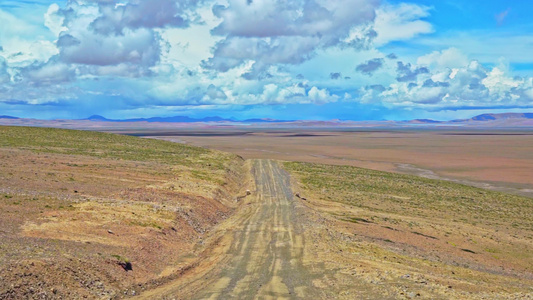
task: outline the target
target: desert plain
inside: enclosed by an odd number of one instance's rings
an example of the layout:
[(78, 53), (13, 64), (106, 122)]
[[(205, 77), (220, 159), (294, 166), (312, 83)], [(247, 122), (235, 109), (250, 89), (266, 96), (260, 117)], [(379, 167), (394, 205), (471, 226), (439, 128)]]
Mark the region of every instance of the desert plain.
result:
[(412, 174), (429, 178), (450, 180), (485, 188), (533, 196), (533, 131), (525, 129), (466, 129), (412, 128), (403, 129), (385, 128), (300, 128), (289, 127), (283, 128), (199, 128), (191, 130), (182, 128), (172, 130), (162, 129), (150, 131), (131, 132), (122, 129), (117, 132), (178, 142), (235, 153), (245, 158), (262, 158), (353, 166), (383, 171)]
[(533, 137), (528, 131), (332, 129), (324, 128), (249, 128), (203, 125), (157, 128), (135, 128), (98, 125), (97, 130), (115, 133), (24, 127), (0, 126), (0, 299), (265, 299), (531, 299), (533, 295), (533, 201), (531, 197)]

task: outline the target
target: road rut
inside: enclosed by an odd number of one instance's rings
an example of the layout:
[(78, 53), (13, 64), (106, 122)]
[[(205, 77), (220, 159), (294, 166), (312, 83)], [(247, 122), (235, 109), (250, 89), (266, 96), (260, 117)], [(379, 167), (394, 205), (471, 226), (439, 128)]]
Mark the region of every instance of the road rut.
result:
[(220, 272), (217, 281), (211, 286), (197, 294), (198, 298), (220, 299), (237, 298), (243, 299), (264, 298), (289, 298), (304, 297), (310, 284), (308, 275), (302, 263), (304, 240), (299, 224), (295, 223), (293, 197), (290, 187), (290, 177), (276, 162), (265, 160), (259, 160), (254, 162), (253, 173), (255, 179), (257, 190), (255, 194), (257, 206), (251, 216), (234, 230), (234, 242), (228, 252), (232, 257)]
[(277, 162), (269, 160), (253, 160), (252, 172), (257, 190), (244, 200), (250, 209), (242, 211), (226, 230), (220, 243), (223, 250), (213, 251), (212, 256), (220, 256), (219, 260), (206, 268), (206, 272), (193, 281), (169, 284), (144, 294), (145, 298), (230, 299), (288, 299), (307, 298), (306, 295), (312, 294), (312, 277), (302, 262), (305, 243), (302, 226), (298, 223), (290, 183), (290, 177)]

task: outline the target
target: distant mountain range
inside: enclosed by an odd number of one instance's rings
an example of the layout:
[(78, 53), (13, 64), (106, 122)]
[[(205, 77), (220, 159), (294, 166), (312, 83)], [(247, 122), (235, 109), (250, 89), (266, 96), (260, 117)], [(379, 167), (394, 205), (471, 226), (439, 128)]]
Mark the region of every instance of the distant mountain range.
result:
[(533, 119), (533, 113), (504, 113), (500, 114), (484, 114), (471, 118), (472, 120), (477, 121), (488, 121), (493, 120), (514, 119)]
[[(109, 119), (98, 115), (94, 115), (84, 120), (96, 121), (117, 122), (147, 122), (180, 123), (212, 122), (232, 122), (255, 123), (276, 123), (295, 122), (293, 121), (270, 119), (248, 119), (240, 121), (233, 119), (227, 119), (216, 116), (197, 119), (184, 116), (164, 117), (141, 118), (131, 119), (121, 119), (117, 120)], [(489, 121), (513, 119), (533, 119), (533, 113), (502, 113), (500, 114), (483, 114), (467, 119), (460, 119), (448, 121), (440, 121), (429, 119), (417, 119), (405, 121), (409, 123), (430, 124), (457, 123), (476, 121)]]
[[(242, 120), (229, 119), (216, 116), (201, 118), (193, 118), (185, 116), (161, 117), (142, 118), (122, 119), (108, 119), (99, 115), (94, 115), (77, 121), (110, 122), (152, 122), (169, 123), (205, 123), (209, 122), (232, 123), (301, 123), (306, 124), (326, 122), (331, 125), (346, 123), (353, 123), (354, 121), (345, 120), (345, 121), (334, 120), (330, 121), (306, 121), (284, 120), (280, 120), (264, 118), (258, 118)], [(424, 125), (469, 124), (500, 123), (516, 123), (516, 121), (529, 124), (533, 124), (528, 120), (533, 120), (533, 113), (501, 113), (499, 114), (483, 114), (467, 119), (460, 119), (448, 121), (440, 121), (429, 119), (418, 119), (395, 122), (393, 121), (386, 121), (390, 124), (403, 124)], [(13, 120), (30, 120), (11, 116), (1, 115), (0, 119)], [(377, 124), (381, 121), (375, 121)]]
[(18, 119), (20, 118), (10, 116), (2, 115), (1, 114), (0, 119)]
[(518, 119), (533, 119), (533, 113), (501, 113), (499, 114), (484, 114), (478, 115), (469, 119), (459, 119), (448, 121), (440, 121), (429, 119), (416, 119), (403, 122), (414, 124), (436, 124), (459, 123), (469, 123), (475, 121), (479, 122), (494, 121)]
[(187, 116), (160, 117), (143, 118), (125, 119), (108, 119), (102, 116), (98, 115), (94, 115), (82, 120), (96, 121), (105, 122), (152, 122), (175, 123), (186, 123), (209, 122), (232, 122), (255, 123), (272, 123), (293, 122), (289, 121), (270, 119), (248, 119), (240, 121), (233, 119), (227, 119), (216, 116), (212, 117), (207, 117), (199, 119), (187, 117)]

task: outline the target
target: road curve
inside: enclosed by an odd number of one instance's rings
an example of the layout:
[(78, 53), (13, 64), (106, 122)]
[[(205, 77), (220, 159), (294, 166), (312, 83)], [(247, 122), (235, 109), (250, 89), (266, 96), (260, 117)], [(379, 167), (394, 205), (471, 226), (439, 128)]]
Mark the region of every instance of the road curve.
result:
[(212, 256), (219, 256), (219, 260), (210, 264), (206, 269), (205, 273), (198, 275), (196, 279), (190, 281), (182, 280), (178, 283), (172, 283), (144, 294), (141, 298), (190, 299), (292, 299), (305, 298), (314, 294), (311, 281), (312, 277), (303, 264), (304, 239), (301, 226), (297, 221), (293, 196), (290, 186), (290, 177), (277, 162), (269, 160), (253, 160), (252, 173), (255, 179), (256, 191), (244, 200), (249, 209), (243, 210), (225, 231), (220, 250), (212, 252)]

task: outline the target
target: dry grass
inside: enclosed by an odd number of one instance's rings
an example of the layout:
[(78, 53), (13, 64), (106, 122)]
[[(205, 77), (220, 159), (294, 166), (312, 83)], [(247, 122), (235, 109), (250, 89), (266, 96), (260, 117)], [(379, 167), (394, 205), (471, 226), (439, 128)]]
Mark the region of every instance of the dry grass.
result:
[[(383, 293), (395, 288), (407, 296), (407, 291), (421, 294), (423, 298), (519, 298), (532, 293), (533, 271), (533, 201), (529, 198), (488, 191), (448, 182), (344, 166), (336, 166), (290, 162), (285, 162), (285, 167), (295, 176), (295, 190), (308, 199), (303, 204), (319, 214), (322, 225), (310, 225), (311, 231), (318, 236), (317, 245), (326, 244), (313, 250), (315, 256), (325, 255), (322, 259), (341, 269), (354, 270), (360, 280), (365, 280)], [(346, 284), (353, 280), (347, 275)]]
[[(235, 205), (234, 194), (242, 187), (243, 161), (235, 155), (167, 142), (90, 132), (40, 128), (0, 127), (0, 298), (19, 298), (38, 296), (71, 298), (88, 297), (92, 298), (116, 296), (124, 290), (129, 289), (128, 293), (142, 289), (143, 284), (175, 273), (186, 266), (194, 255), (194, 246), (217, 224), (232, 214)], [(133, 265), (133, 271), (125, 271), (125, 257)], [(41, 278), (37, 287), (35, 278)]]

